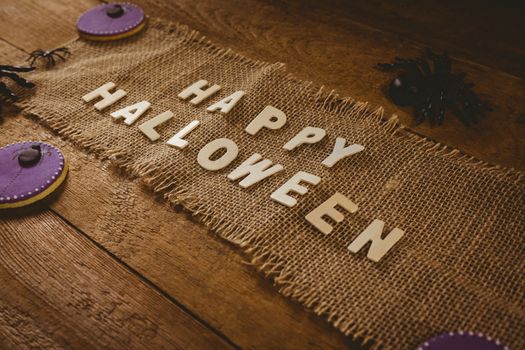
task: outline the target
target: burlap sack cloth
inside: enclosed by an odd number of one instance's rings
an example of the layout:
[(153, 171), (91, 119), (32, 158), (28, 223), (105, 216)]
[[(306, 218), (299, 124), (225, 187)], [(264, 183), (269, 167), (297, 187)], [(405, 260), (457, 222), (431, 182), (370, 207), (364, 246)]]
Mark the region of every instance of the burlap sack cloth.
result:
[[(38, 117), (64, 137), (104, 158), (111, 158), (132, 174), (141, 176), (156, 191), (164, 194), (169, 201), (182, 204), (223, 237), (247, 250), (261, 270), (274, 277), (279, 290), (324, 317), (345, 334), (374, 341), (375, 347), (387, 349), (411, 349), (436, 333), (460, 330), (480, 332), (499, 339), (513, 349), (525, 349), (525, 190), (523, 174), (491, 166), (402, 130), (394, 121), (383, 122), (381, 110), (371, 111), (365, 105), (324, 92), (288, 75), (283, 65), (257, 62), (219, 48), (203, 40), (199, 34), (182, 26), (150, 21), (149, 28), (137, 37), (113, 43), (72, 42), (69, 46), (73, 54), (70, 60), (49, 71), (41, 70), (29, 77), (37, 86), (35, 94), (24, 103), (25, 111)], [(386, 234), (396, 226), (406, 231), (405, 235), (378, 264), (368, 260), (365, 249), (354, 255), (347, 250), (348, 244), (376, 218), (386, 222)], [(337, 225), (330, 235), (324, 236), (303, 218), (338, 190), (360, 206), (356, 214), (345, 213), (345, 220)], [(246, 190), (225, 176), (255, 152), (284, 166), (285, 170)], [(205, 170), (197, 164), (197, 153), (209, 141), (225, 137), (235, 141), (240, 148), (239, 157), (228, 167), (216, 173)], [(270, 199), (270, 194), (298, 171), (307, 171), (323, 178), (319, 185), (311, 187), (294, 208), (288, 208)], [(288, 123), (278, 131), (264, 130), (254, 137), (246, 133), (243, 128), (268, 104), (286, 112)], [(122, 100), (101, 113), (80, 97), (110, 80), (129, 94)], [(197, 107), (176, 97), (179, 92), (200, 78), (223, 87), (219, 94)], [(337, 136), (365, 146), (366, 150), (341, 161), (333, 168), (322, 167), (321, 161), (329, 155)], [(322, 142), (287, 152), (281, 147), (305, 126), (324, 127), (328, 135)], [(153, 107), (132, 127), (113, 120), (108, 113), (143, 100), (151, 101)], [(176, 118), (156, 129), (162, 136), (158, 142), (151, 142), (138, 130), (137, 125), (167, 110), (173, 111)], [(246, 90), (246, 95), (228, 115), (206, 112), (205, 107), (237, 90)], [(203, 123), (188, 136), (189, 145), (184, 151), (168, 146), (165, 141), (195, 118)]]

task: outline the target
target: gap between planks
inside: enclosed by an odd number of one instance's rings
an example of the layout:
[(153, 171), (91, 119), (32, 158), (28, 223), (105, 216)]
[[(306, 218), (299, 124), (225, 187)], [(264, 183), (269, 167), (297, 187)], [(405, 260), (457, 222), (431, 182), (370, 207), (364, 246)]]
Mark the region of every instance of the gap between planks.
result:
[(2, 211), (0, 225), (0, 278), (6, 287), (0, 290), (0, 335), (0, 344), (7, 347), (80, 348), (112, 348), (119, 349), (157, 347), (200, 349), (204, 348), (237, 349), (165, 297), (99, 248), (52, 212), (45, 210), (45, 205), (34, 205), (15, 211)]
[[(135, 269), (140, 268), (145, 276), (180, 303), (188, 305), (216, 328), (242, 347), (251, 348), (279, 347), (283, 348), (357, 348), (353, 342), (323, 320), (312, 314), (305, 312), (303, 307), (276, 293), (268, 281), (263, 281), (258, 273), (245, 265), (244, 260), (229, 247), (215, 237), (207, 236), (203, 227), (174, 213), (169, 214), (182, 229), (191, 231), (190, 235), (203, 234), (201, 243), (194, 243), (186, 237), (177, 243), (183, 244), (185, 250), (187, 244), (202, 244), (204, 249), (212, 250), (205, 253), (204, 266), (196, 266), (192, 260), (195, 248), (190, 248), (177, 257), (163, 247), (159, 250), (164, 251), (172, 261), (165, 260), (155, 263), (148, 257), (133, 258), (129, 248), (135, 244), (140, 228), (127, 226), (125, 222), (119, 222), (115, 225), (104, 226), (104, 232), (96, 221), (97, 215), (82, 215), (88, 207), (76, 202), (90, 191), (70, 184), (61, 198), (51, 205), (62, 217), (67, 218), (70, 223), (76, 220), (76, 229), (82, 226), (82, 232), (88, 231), (92, 240), (99, 243)], [(21, 123), (6, 121), (7, 131), (16, 133), (9, 137), (13, 142), (22, 138), (42, 139), (42, 128), (22, 117)], [(197, 283), (198, 292), (189, 294), (187, 289), (175, 287), (177, 283), (187, 284), (190, 288), (195, 280), (211, 277), (207, 271), (217, 270), (210, 263), (210, 257), (214, 258), (213, 264), (225, 266), (218, 277), (213, 277), (211, 282)], [(167, 281), (162, 273), (151, 271), (161, 267), (176, 273), (181, 267), (193, 272), (187, 277), (173, 276)], [(147, 198), (154, 202), (153, 197), (137, 191), (136, 186), (126, 185), (133, 195)], [(21, 51), (13, 49), (13, 53), (0, 52), (0, 56), (20, 60)], [(118, 246), (112, 244), (112, 237), (125, 233), (123, 244)], [(87, 171), (79, 170), (76, 176), (95, 176)], [(210, 296), (222, 305), (208, 305)], [(74, 157), (77, 161), (83, 153), (76, 148)], [(54, 137), (52, 142), (62, 146), (66, 144)], [(107, 202), (111, 195), (103, 193), (102, 202)], [(98, 169), (96, 174), (105, 178), (107, 174)], [(142, 248), (146, 255), (154, 253), (151, 249)], [(118, 187), (113, 186), (112, 190), (121, 191)], [(95, 166), (84, 166), (93, 170)], [(75, 209), (68, 209), (72, 204)], [(174, 229), (175, 234), (181, 229)], [(162, 244), (162, 241), (151, 244)]]
[(170, 302), (174, 304), (186, 313), (218, 336), (235, 349), (242, 349), (224, 334), (212, 326), (206, 321), (193, 312), (192, 310), (185, 305), (174, 298), (169, 294), (135, 269), (101, 244), (92, 238), (59, 213), (59, 212), (51, 207), (48, 207), (50, 211), (71, 227), (80, 235), (86, 239), (114, 260), (129, 272), (134, 275), (149, 287), (157, 292)]
[[(182, 303), (174, 298), (168, 293), (136, 270), (102, 245), (84, 232), (56, 210), (50, 207), (49, 210), (69, 226), (77, 233), (86, 239), (94, 245), (100, 250), (106, 254), (118, 264), (140, 280), (146, 285), (157, 292), (165, 298), (168, 302), (173, 304), (213, 333), (233, 348), (240, 349), (240, 347), (236, 344), (223, 333), (212, 326), (207, 322), (192, 311), (192, 310)], [(0, 38), (0, 49), (4, 49), (0, 52), (0, 57), (19, 59), (20, 55), (24, 50)], [(13, 50), (10, 52), (2, 51), (10, 47)]]
[(30, 120), (19, 116), (5, 120), (7, 141), (38, 138), (59, 146), (69, 160), (70, 172), (63, 192), (50, 206), (80, 229), (177, 300), (189, 308), (241, 347), (249, 349), (266, 348), (294, 349), (319, 348), (325, 349), (358, 348), (352, 341), (322, 319), (311, 313), (305, 312), (302, 306), (277, 293), (268, 280), (264, 280), (259, 273), (245, 263), (236, 250), (181, 213), (176, 213), (159, 198), (133, 181), (115, 173), (107, 162), (101, 165), (93, 156), (89, 156), (55, 136)]

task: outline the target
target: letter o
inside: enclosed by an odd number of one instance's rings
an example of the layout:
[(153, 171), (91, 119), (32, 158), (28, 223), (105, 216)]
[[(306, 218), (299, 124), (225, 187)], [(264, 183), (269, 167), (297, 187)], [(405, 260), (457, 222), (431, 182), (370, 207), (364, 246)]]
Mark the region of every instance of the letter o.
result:
[[(225, 138), (221, 138), (212, 141), (205, 145), (198, 153), (197, 160), (200, 166), (207, 170), (214, 171), (222, 169), (229, 165), (236, 158), (238, 154), (238, 147), (235, 142), (229, 139)], [(211, 160), (210, 158), (214, 153), (223, 148), (227, 150), (220, 158), (215, 160)]]

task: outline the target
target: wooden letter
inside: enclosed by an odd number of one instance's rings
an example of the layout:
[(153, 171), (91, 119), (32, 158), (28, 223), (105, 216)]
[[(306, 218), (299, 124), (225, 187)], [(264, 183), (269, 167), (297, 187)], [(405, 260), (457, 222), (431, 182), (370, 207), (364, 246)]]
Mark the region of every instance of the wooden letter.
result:
[(370, 241), (372, 242), (367, 254), (368, 259), (377, 262), (385, 255), (400, 238), (404, 235), (404, 231), (398, 228), (394, 228), (384, 239), (381, 238), (385, 222), (376, 219), (347, 247), (352, 253), (356, 253), (366, 245)]
[(287, 150), (292, 150), (298, 146), (306, 143), (311, 144), (316, 143), (323, 139), (326, 134), (326, 132), (324, 129), (307, 126), (295, 136), (282, 147)]
[(213, 104), (207, 108), (207, 111), (212, 112), (217, 111), (215, 110), (220, 110), (221, 113), (226, 114), (230, 111), (245, 94), (245, 92), (243, 91), (236, 91), (236, 92), (225, 98)]
[(228, 179), (232, 180), (236, 180), (243, 177), (245, 178), (238, 184), (242, 187), (246, 188), (260, 181), (265, 178), (283, 170), (283, 166), (279, 164), (273, 165), (272, 161), (268, 159), (262, 159), (262, 155), (255, 153), (249, 158), (240, 165), (228, 175)]
[(115, 93), (111, 93), (108, 91), (112, 89), (116, 86), (113, 82), (109, 82), (83, 96), (82, 98), (85, 102), (89, 102), (98, 97), (102, 97), (102, 99), (93, 106), (98, 110), (102, 110), (116, 102), (122, 98), (126, 95), (125, 91), (121, 89), (117, 90)]
[(184, 137), (197, 127), (200, 123), (198, 120), (194, 120), (191, 122), (171, 138), (166, 142), (168, 144), (177, 148), (181, 149), (185, 148), (188, 144), (188, 142), (187, 141), (182, 139)]
[(335, 194), (308, 214), (304, 218), (324, 234), (332, 233), (333, 227), (322, 218), (325, 215), (329, 217), (338, 223), (344, 219), (344, 215), (335, 209), (336, 205), (340, 206), (344, 209), (351, 213), (357, 212), (358, 208), (352, 201), (340, 193), (336, 192)]
[(348, 156), (359, 152), (364, 150), (364, 146), (357, 144), (353, 144), (347, 147), (345, 147), (346, 142), (345, 138), (337, 137), (332, 153), (324, 160), (321, 164), (327, 167), (331, 167), (335, 165), (338, 161)]
[(141, 101), (141, 102), (125, 107), (110, 114), (113, 118), (117, 119), (124, 118), (124, 122), (126, 125), (130, 125), (134, 123), (144, 112), (150, 108), (151, 104), (147, 101)]
[(264, 127), (272, 130), (279, 129), (284, 126), (287, 120), (285, 113), (278, 109), (272, 106), (266, 106), (252, 121), (244, 130), (251, 135), (254, 135), (260, 130)]
[(320, 182), (321, 178), (315, 175), (306, 172), (300, 171), (291, 178), (278, 189), (271, 194), (271, 198), (276, 201), (284, 205), (289, 207), (293, 207), (297, 203), (296, 199), (288, 195), (289, 192), (294, 192), (303, 195), (307, 193), (308, 189), (305, 187), (300, 185), (300, 182), (303, 181), (310, 184), (316, 185)]
[(160, 138), (160, 135), (156, 132), (155, 127), (167, 121), (173, 117), (173, 113), (171, 111), (167, 111), (162, 113), (142, 124), (138, 126), (139, 130), (145, 134), (152, 142)]
[[(232, 140), (224, 138), (220, 138), (210, 142), (203, 147), (198, 154), (197, 160), (200, 166), (207, 170), (214, 171), (219, 170), (227, 166), (237, 157), (238, 153), (238, 146)], [(227, 151), (219, 158), (215, 160), (211, 160), (210, 157), (216, 152), (223, 148)]]
[(222, 88), (218, 85), (214, 85), (205, 90), (201, 89), (209, 85), (206, 80), (199, 80), (185, 89), (180, 93), (179, 93), (178, 97), (184, 100), (188, 99), (191, 96), (195, 95), (195, 97), (189, 102), (196, 105), (217, 92)]

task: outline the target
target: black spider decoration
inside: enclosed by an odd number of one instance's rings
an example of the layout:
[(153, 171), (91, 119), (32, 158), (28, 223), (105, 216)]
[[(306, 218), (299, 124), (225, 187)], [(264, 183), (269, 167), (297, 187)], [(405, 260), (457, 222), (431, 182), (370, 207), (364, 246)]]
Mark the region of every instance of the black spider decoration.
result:
[(486, 112), (492, 110), (487, 102), (481, 100), (473, 91), (474, 84), (465, 82), (465, 73), (452, 73), (451, 69), (452, 63), (447, 53), (437, 54), (426, 48), (420, 58), (412, 59), (395, 58), (394, 62), (378, 64), (377, 68), (386, 71), (400, 71), (399, 75), (389, 85), (388, 91), (390, 98), (397, 106), (413, 106), (415, 118), (417, 125), (427, 119), (433, 125), (443, 123), (446, 111), (449, 110), (461, 120), (464, 124), (468, 125), (472, 122), (477, 122)]
[[(6, 65), (0, 65), (0, 78), (7, 78), (11, 80), (21, 87), (26, 88), (30, 88), (34, 87), (34, 84), (19, 76), (16, 72), (28, 72), (34, 70), (34, 67), (17, 67)], [(1, 112), (2, 102), (7, 100), (12, 102), (17, 100), (17, 96), (5, 83), (0, 80), (0, 110)]]
[(47, 68), (54, 66), (56, 62), (55, 58), (61, 59), (64, 63), (71, 54), (69, 49), (65, 47), (61, 47), (50, 51), (45, 51), (41, 49), (38, 49), (30, 53), (29, 58), (28, 56), (27, 61), (30, 61), (30, 66), (33, 67), (36, 61), (40, 59), (44, 60)]

